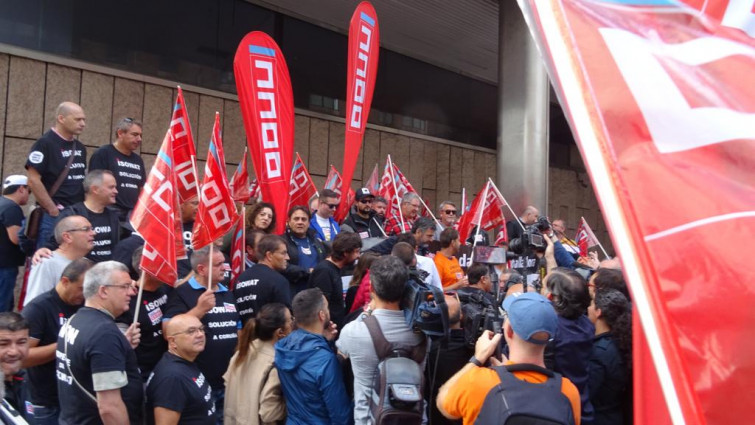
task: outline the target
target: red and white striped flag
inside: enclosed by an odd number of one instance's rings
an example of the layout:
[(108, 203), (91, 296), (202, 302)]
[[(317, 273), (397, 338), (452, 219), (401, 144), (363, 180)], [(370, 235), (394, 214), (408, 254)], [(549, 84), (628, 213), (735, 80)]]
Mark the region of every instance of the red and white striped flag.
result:
[(198, 194), (197, 182), (196, 153), (194, 141), (181, 87), (177, 88), (178, 93), (171, 120), (170, 129), (173, 139), (173, 150), (172, 157), (174, 161), (174, 169), (176, 174), (178, 198), (180, 203), (196, 198)]
[(251, 198), (249, 199), (252, 199), (259, 200), (261, 195), (261, 189), (257, 179), (253, 179), (255, 180), (252, 180), (249, 186), (249, 190)]
[(578, 229), (575, 240), (579, 248), (579, 255), (582, 257), (586, 257), (588, 254), (588, 249), (595, 246), (600, 245), (596, 237), (591, 229), (589, 225), (582, 216), (580, 222)]
[(186, 255), (183, 242), (178, 200), (176, 172), (173, 159), (173, 144), (174, 140), (171, 126), (166, 135), (135, 206), (130, 221), (134, 229), (141, 235), (145, 242), (140, 264), (140, 268), (159, 280), (172, 286), (177, 281), (177, 259), (182, 258)]
[(250, 199), (252, 195), (250, 189), (249, 177), (247, 165), (247, 148), (245, 148), (242, 158), (231, 180), (230, 185), (231, 195), (234, 201), (244, 204)]
[(379, 191), (379, 195), (387, 200), (389, 204), (388, 209), (386, 213), (386, 217), (395, 216), (399, 216), (401, 198), (408, 192), (416, 192), (412, 186), (397, 167), (392, 161), (390, 155), (388, 155), (380, 185)]
[(459, 220), (458, 229), (461, 241), (466, 241), (475, 226), (479, 226), (481, 231), (489, 231), (504, 223), (503, 209), (505, 204), (497, 188), (492, 181), (488, 180), (478, 193), (471, 205), (470, 210)]
[(234, 225), (237, 219), (236, 207), (231, 196), (226, 172), (224, 156), (220, 131), (220, 124), (219, 113), (216, 113), (212, 136), (210, 142), (198, 210), (193, 230), (192, 243), (194, 249), (200, 249), (226, 234)]
[(241, 216), (239, 216), (233, 235), (231, 246), (231, 289), (233, 289), (238, 278), (244, 269), (244, 265), (246, 254), (244, 237), (243, 220)]
[(306, 167), (300, 157), (298, 153), (296, 153), (296, 159), (294, 163), (291, 175), (290, 192), (289, 204), (287, 210), (294, 206), (301, 205), (308, 208), (309, 202), (317, 193), (316, 187)]

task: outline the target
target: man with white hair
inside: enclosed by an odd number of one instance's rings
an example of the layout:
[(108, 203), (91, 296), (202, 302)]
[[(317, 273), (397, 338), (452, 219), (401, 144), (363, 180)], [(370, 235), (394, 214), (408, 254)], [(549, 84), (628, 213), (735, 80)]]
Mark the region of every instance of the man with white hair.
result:
[(386, 235), (390, 236), (411, 231), (413, 223), (417, 219), (421, 201), (418, 194), (414, 192), (408, 192), (402, 196), (400, 206), (400, 215), (393, 215), (386, 219), (384, 226)]
[(139, 344), (140, 332), (137, 325), (130, 326), (125, 333), (121, 332), (115, 322), (115, 318), (129, 309), (130, 298), (135, 294), (135, 286), (125, 265), (114, 261), (105, 261), (94, 266), (85, 275), (83, 289), (85, 304), (61, 329), (56, 352), (58, 388), (61, 409), (60, 422), (72, 424), (119, 423), (141, 423), (142, 409), (144, 396), (143, 383), (139, 370), (134, 349)]

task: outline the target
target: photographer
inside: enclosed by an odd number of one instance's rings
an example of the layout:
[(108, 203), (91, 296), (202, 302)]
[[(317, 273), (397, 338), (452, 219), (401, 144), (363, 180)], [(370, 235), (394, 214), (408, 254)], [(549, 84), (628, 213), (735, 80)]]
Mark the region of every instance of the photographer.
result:
[(483, 298), (492, 305), (497, 304), (493, 292), (493, 286), (490, 274), (490, 269), (486, 264), (474, 263), (467, 269), (467, 277), (469, 285), (458, 289), (457, 292), (462, 303), (465, 303), (466, 298), (478, 296)]

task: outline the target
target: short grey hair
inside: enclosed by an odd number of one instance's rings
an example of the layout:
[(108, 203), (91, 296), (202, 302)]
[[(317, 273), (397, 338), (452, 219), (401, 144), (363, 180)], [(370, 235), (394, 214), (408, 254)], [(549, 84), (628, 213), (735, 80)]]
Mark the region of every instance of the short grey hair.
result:
[(85, 193), (90, 193), (91, 187), (94, 186), (101, 186), (103, 183), (104, 174), (108, 174), (114, 177), (113, 173), (109, 170), (101, 169), (96, 169), (88, 172), (85, 177), (82, 184)]
[(446, 205), (450, 205), (454, 207), (455, 208), (457, 208), (456, 204), (453, 202), (449, 200), (445, 200), (439, 204), (439, 206), (438, 210), (441, 211), (443, 210)]
[(73, 229), (73, 221), (77, 218), (86, 218), (79, 215), (72, 215), (63, 218), (58, 221), (54, 228), (54, 237), (58, 245), (62, 245), (63, 241), (63, 233), (68, 232)]
[(198, 250), (194, 250), (191, 255), (190, 260), (191, 265), (192, 269), (195, 273), (199, 273), (197, 269), (200, 264), (207, 264), (210, 260), (210, 244)]
[(130, 131), (131, 127), (135, 125), (141, 128), (144, 128), (141, 122), (132, 118), (123, 118), (115, 125), (115, 136), (117, 137), (119, 132), (124, 131)]
[(128, 274), (128, 270), (126, 266), (119, 262), (110, 260), (98, 263), (86, 272), (83, 284), (83, 294), (85, 299), (89, 299), (97, 293), (100, 287), (105, 286), (111, 283), (111, 275), (115, 272), (121, 271)]
[(410, 203), (412, 200), (416, 199), (420, 199), (419, 195), (417, 193), (413, 192), (407, 192), (402, 196), (401, 201), (402, 204), (406, 203)]

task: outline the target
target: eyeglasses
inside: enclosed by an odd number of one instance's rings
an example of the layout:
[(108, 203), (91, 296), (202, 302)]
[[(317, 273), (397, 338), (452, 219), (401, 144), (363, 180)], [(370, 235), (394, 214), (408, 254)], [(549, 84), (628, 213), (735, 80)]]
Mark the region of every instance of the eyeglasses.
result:
[(67, 230), (66, 232), (80, 232), (78, 231), (84, 232), (88, 232), (94, 229), (93, 228), (92, 226), (85, 226), (80, 228), (75, 228)]
[(133, 284), (106, 284), (101, 286), (110, 287), (115, 287), (123, 289), (129, 290), (135, 287)]
[(186, 334), (190, 336), (193, 336), (200, 332), (204, 334), (206, 330), (205, 331), (205, 326), (202, 326), (198, 327), (191, 327), (184, 331), (177, 332), (172, 334), (171, 336), (174, 336), (182, 334)]
[(448, 215), (456, 215), (457, 211), (455, 210), (445, 210), (444, 213)]
[(337, 209), (339, 205), (339, 204), (327, 204), (330, 209)]
[(373, 203), (373, 199), (364, 199), (359, 201), (361, 203), (369, 204)]

